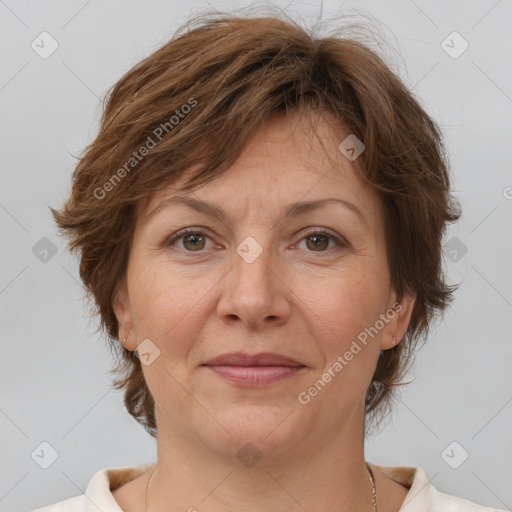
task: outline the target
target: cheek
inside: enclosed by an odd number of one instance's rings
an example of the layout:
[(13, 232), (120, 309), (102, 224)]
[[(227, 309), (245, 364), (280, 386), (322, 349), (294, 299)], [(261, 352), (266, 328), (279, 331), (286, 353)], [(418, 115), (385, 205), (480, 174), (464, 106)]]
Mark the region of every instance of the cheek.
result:
[(341, 349), (362, 331), (366, 327), (373, 324), (382, 312), (388, 291), (385, 278), (385, 273), (379, 271), (374, 263), (375, 259), (363, 257), (359, 259), (354, 258), (351, 264), (334, 272), (330, 269), (316, 276), (312, 282), (311, 279), (298, 281), (296, 293), (304, 304), (303, 313), (315, 323), (313, 330), (334, 349)]
[(308, 329), (312, 336), (317, 351), (323, 355), (314, 371), (316, 376), (311, 380), (312, 392), (316, 392), (315, 382), (319, 379), (326, 384), (324, 390), (320, 384), (322, 399), (314, 403), (320, 403), (325, 400), (336, 405), (341, 416), (348, 413), (352, 406), (364, 396), (364, 392), (372, 377), (380, 350), (380, 334), (372, 336), (367, 334), (367, 329), (374, 325), (380, 314), (384, 312), (387, 290), (383, 283), (378, 283), (376, 271), (366, 261), (365, 265), (354, 265), (317, 282), (316, 286), (302, 289), (301, 296), (305, 298), (301, 312), (309, 321)]
[(164, 352), (180, 353), (187, 350), (200, 331), (205, 319), (204, 309), (208, 301), (208, 292), (214, 285), (217, 280), (210, 279), (205, 275), (193, 277), (181, 274), (163, 263), (155, 262), (151, 264), (134, 261), (131, 270), (131, 286), (130, 293), (135, 330), (139, 340), (149, 338)]

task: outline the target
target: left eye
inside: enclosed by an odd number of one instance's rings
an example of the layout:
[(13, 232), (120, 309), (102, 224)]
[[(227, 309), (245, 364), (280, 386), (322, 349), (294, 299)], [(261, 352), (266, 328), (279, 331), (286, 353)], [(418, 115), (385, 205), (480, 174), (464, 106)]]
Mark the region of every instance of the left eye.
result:
[(314, 252), (330, 252), (327, 250), (330, 240), (334, 242), (335, 246), (343, 246), (344, 244), (335, 236), (328, 232), (324, 230), (318, 230), (307, 233), (301, 240), (306, 242), (306, 246)]

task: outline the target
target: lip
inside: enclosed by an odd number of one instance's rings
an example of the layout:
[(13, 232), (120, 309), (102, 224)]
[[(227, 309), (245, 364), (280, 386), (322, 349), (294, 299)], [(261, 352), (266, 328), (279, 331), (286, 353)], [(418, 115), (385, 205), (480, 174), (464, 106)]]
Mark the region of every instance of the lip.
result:
[(293, 367), (300, 367), (305, 365), (293, 359), (283, 355), (274, 353), (269, 353), (247, 354), (239, 352), (237, 353), (229, 353), (218, 356), (203, 364), (207, 366), (252, 366), (270, 366)]
[(305, 368), (306, 366), (295, 360), (283, 355), (272, 353), (262, 353), (253, 355), (240, 353), (231, 353), (219, 356), (210, 360), (203, 365), (210, 369), (218, 375), (240, 385), (251, 387), (260, 387), (274, 383), (291, 377), (295, 375)]

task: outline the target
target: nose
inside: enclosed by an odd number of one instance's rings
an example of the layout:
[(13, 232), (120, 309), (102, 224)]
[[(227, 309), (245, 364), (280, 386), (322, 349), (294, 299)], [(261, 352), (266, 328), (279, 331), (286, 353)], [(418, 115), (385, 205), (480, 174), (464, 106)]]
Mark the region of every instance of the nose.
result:
[[(243, 247), (239, 247), (240, 252), (233, 254), (233, 264), (223, 280), (222, 287), (222, 295), (219, 301), (217, 309), (218, 315), (226, 322), (232, 322), (240, 321), (252, 329), (258, 329), (268, 326), (270, 322), (276, 326), (286, 322), (290, 315), (291, 308), (289, 299), (291, 296), (290, 285), (286, 283), (284, 274), (278, 261), (269, 248), (263, 249), (257, 257), (246, 257), (243, 251)], [(249, 249), (254, 251), (254, 245)]]

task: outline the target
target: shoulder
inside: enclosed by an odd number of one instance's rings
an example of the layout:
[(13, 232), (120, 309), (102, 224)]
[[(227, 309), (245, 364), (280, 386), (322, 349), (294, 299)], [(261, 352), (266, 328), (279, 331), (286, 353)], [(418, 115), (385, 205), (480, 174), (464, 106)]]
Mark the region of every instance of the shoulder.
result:
[(123, 512), (113, 495), (112, 491), (135, 478), (154, 465), (154, 463), (149, 463), (132, 466), (126, 466), (103, 469), (94, 474), (88, 485), (84, 494), (68, 498), (64, 500), (35, 509), (29, 512), (99, 512)]
[(401, 466), (386, 466), (374, 464), (373, 467), (377, 468), (390, 478), (401, 484), (409, 490), (399, 512), (505, 512), (504, 510), (480, 505), (467, 499), (448, 494), (441, 492), (432, 484), (425, 471), (421, 467)]
[(447, 512), (506, 512), (502, 509), (500, 509), (484, 506), (463, 498), (440, 492), (435, 487), (431, 486), (430, 488), (431, 504), (432, 511)]

